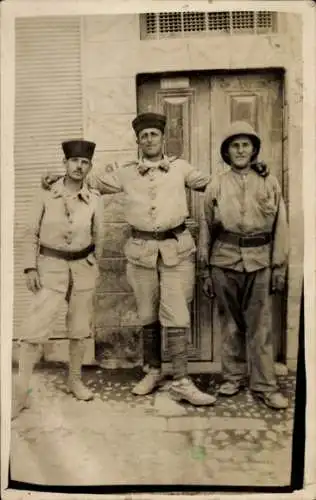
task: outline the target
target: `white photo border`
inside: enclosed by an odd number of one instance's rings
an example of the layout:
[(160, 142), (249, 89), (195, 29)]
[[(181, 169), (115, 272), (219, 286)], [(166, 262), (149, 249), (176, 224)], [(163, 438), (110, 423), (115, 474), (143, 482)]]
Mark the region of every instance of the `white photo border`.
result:
[[(316, 498), (316, 343), (315, 327), (316, 295), (315, 265), (316, 247), (316, 189), (315, 160), (316, 120), (315, 93), (316, 89), (315, 38), (316, 3), (310, 0), (265, 0), (236, 1), (222, 0), (206, 1), (194, 0), (185, 2), (180, 0), (116, 0), (112, 3), (105, 0), (7, 0), (1, 4), (1, 181), (1, 365), (1, 499), (21, 499), (25, 497), (39, 499), (85, 499), (120, 498), (165, 499), (169, 495), (155, 494), (120, 495), (60, 494), (37, 492), (26, 492), (8, 489), (8, 477), (10, 442), (12, 326), (13, 304), (13, 271), (14, 187), (14, 113), (15, 91), (15, 18), (21, 17), (73, 15), (86, 16), (95, 14), (102, 15), (142, 12), (187, 11), (250, 10), (274, 10), (301, 14), (303, 22), (303, 184), (304, 238), (305, 329), (305, 351), (307, 386), (306, 433), (304, 489), (298, 492), (286, 494), (229, 494), (233, 498), (248, 499), (262, 499), (262, 496), (280, 499), (292, 497), (303, 498)], [(201, 494), (197, 497), (218, 499), (224, 497), (224, 494)], [(172, 495), (172, 499), (187, 498), (184, 494)]]

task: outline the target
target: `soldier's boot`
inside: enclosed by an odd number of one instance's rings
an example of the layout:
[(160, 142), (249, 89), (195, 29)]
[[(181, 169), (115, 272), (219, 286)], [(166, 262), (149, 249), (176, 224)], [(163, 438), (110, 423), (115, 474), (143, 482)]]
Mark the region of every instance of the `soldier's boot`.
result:
[(73, 394), (78, 400), (87, 401), (92, 400), (94, 396), (92, 392), (86, 387), (82, 381), (81, 377), (81, 373), (84, 356), (85, 349), (85, 345), (83, 340), (71, 339), (69, 342), (69, 372), (67, 392)]
[(17, 379), (12, 388), (12, 402), (11, 419), (15, 420), (24, 409), (29, 409), (31, 405), (30, 398), (31, 390), (30, 383), (34, 367), (40, 355), (41, 345), (24, 342), (20, 345), (19, 360), (19, 371)]
[(147, 372), (141, 381), (136, 384), (132, 390), (133, 395), (143, 396), (151, 393), (158, 387), (163, 378), (161, 371), (161, 327), (159, 321), (143, 327), (143, 344), (144, 366), (147, 367)]
[(169, 389), (171, 398), (177, 401), (185, 401), (195, 406), (200, 406), (213, 405), (217, 399), (214, 396), (203, 392), (198, 389), (188, 375), (187, 332), (185, 328), (167, 327), (168, 345), (171, 356), (173, 368), (173, 381)]

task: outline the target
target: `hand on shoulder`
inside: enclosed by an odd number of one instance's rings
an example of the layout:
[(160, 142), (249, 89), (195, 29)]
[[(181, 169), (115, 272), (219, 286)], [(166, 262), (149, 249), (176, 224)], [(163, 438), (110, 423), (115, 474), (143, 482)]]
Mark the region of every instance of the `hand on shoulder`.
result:
[(41, 176), (41, 187), (45, 190), (51, 190), (52, 185), (59, 180), (62, 176), (61, 174), (56, 174), (51, 172), (47, 172)]
[(257, 161), (251, 164), (251, 168), (259, 175), (264, 178), (268, 176), (270, 173), (270, 171), (266, 163), (261, 161)]

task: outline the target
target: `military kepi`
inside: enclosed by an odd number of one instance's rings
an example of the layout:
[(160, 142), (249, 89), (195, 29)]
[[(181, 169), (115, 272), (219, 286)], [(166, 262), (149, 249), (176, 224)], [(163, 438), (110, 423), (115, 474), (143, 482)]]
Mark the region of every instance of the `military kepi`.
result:
[(161, 114), (148, 112), (149, 113), (144, 113), (137, 116), (132, 122), (132, 126), (137, 136), (142, 130), (148, 128), (155, 128), (159, 130), (164, 133), (166, 122), (166, 116)]
[(62, 148), (66, 159), (73, 158), (85, 158), (91, 160), (93, 156), (96, 144), (92, 142), (84, 140), (70, 140), (62, 143)]

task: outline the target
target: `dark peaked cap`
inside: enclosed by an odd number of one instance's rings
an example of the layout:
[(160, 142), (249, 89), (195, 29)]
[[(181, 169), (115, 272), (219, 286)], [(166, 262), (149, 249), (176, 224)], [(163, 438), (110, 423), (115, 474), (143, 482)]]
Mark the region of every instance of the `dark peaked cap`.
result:
[(62, 146), (66, 159), (73, 158), (86, 158), (91, 160), (93, 156), (96, 144), (92, 142), (83, 140), (70, 140), (62, 143)]
[(143, 130), (147, 128), (154, 128), (159, 129), (163, 134), (165, 129), (166, 121), (166, 116), (157, 113), (153, 113), (147, 112), (149, 113), (144, 113), (139, 115), (132, 121), (132, 125), (134, 130), (137, 135)]

